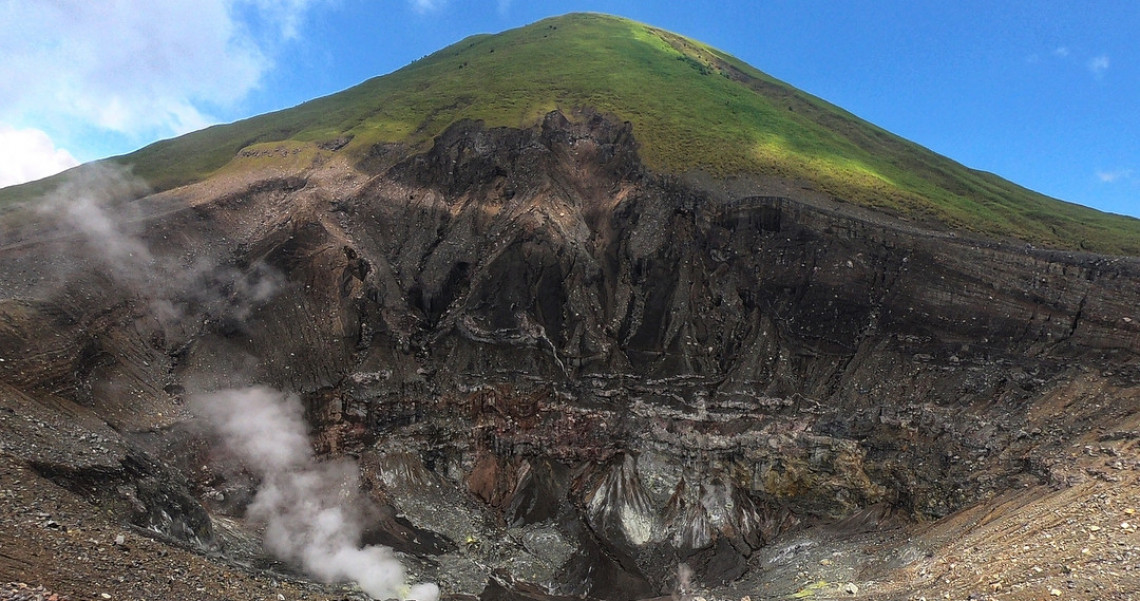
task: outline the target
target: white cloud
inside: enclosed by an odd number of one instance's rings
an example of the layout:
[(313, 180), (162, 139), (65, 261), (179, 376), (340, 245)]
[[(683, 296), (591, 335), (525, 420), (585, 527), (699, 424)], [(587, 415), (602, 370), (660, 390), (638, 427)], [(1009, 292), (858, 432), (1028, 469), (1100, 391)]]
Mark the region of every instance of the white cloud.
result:
[(16, 129), (0, 123), (0, 188), (46, 177), (77, 165), (78, 161), (66, 150), (57, 148), (47, 134), (37, 129)]
[(1106, 55), (1100, 55), (1089, 60), (1088, 65), (1089, 70), (1097, 77), (1101, 77), (1105, 71), (1107, 71), (1110, 65), (1110, 58)]
[(1053, 51), (1053, 55), (1059, 57), (1064, 58), (1069, 56), (1071, 52), (1069, 48), (1065, 46), (1059, 46)]
[(1134, 171), (1133, 169), (1110, 170), (1112, 171), (1102, 170), (1096, 170), (1096, 176), (1102, 183), (1113, 183), (1118, 181), (1130, 179), (1133, 175)]
[(113, 132), (141, 142), (194, 130), (216, 121), (212, 114), (235, 106), (258, 86), (264, 73), (272, 67), (272, 41), (296, 37), (307, 8), (317, 0), (105, 0), (87, 3), (68, 0), (0, 0), (0, 56), (4, 57), (4, 75), (0, 80), (0, 122), (47, 131), (58, 140), (93, 132)]

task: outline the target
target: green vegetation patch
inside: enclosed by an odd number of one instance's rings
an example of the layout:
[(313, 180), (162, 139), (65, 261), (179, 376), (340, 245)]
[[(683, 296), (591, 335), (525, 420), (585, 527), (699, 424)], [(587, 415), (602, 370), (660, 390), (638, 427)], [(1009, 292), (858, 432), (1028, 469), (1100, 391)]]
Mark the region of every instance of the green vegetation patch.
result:
[(825, 581), (819, 581), (807, 585), (791, 595), (791, 599), (811, 599), (830, 588), (830, 584)]
[(1140, 254), (1140, 220), (1102, 213), (1045, 197), (989, 174), (974, 171), (872, 125), (835, 106), (797, 90), (716, 49), (672, 33), (624, 19), (594, 14), (571, 14), (499, 34), (473, 36), (385, 76), (371, 79), (353, 88), (288, 109), (166, 140), (113, 160), (130, 166), (158, 190), (204, 179), (232, 161), (242, 161), (241, 150), (288, 140), (318, 146), (351, 137), (341, 151), (361, 159), (376, 143), (401, 142), (417, 149), (460, 119), (482, 120), (487, 126), (530, 127), (555, 108), (568, 112), (587, 107), (631, 121), (645, 164), (658, 172), (683, 173), (698, 170), (717, 176), (757, 174), (808, 180), (836, 198), (903, 216), (938, 222), (979, 235), (1013, 238), (1040, 245), (1121, 254)]

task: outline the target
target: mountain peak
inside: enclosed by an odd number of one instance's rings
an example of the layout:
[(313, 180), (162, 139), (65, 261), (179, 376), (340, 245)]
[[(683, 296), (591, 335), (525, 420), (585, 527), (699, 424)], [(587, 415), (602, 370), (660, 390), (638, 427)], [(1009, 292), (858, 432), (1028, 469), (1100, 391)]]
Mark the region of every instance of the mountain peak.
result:
[(656, 173), (775, 177), (850, 204), (869, 207), (931, 227), (960, 230), (966, 235), (1010, 239), (1046, 246), (1121, 254), (1140, 254), (1140, 220), (1106, 214), (1042, 196), (990, 174), (974, 171), (873, 125), (837, 107), (771, 77), (724, 52), (677, 34), (619, 17), (594, 13), (571, 13), (493, 35), (474, 35), (395, 71), (343, 91), (284, 110), (157, 143), (115, 161), (129, 164), (157, 190), (202, 180), (241, 156), (286, 142), (297, 144), (291, 165), (333, 146), (359, 163), (379, 144), (398, 143), (425, 150), (433, 138), (461, 119), (480, 121), (489, 127), (533, 128), (550, 111), (589, 109), (631, 123), (645, 165)]

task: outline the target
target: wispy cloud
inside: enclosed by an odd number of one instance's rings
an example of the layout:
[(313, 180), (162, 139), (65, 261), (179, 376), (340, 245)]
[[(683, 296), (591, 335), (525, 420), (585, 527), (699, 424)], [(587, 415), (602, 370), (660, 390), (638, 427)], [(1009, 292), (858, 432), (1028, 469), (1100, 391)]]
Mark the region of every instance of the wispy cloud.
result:
[(410, 0), (413, 9), (421, 14), (438, 11), (446, 5), (447, 0)]
[(1095, 174), (1099, 181), (1106, 183), (1114, 183), (1119, 181), (1131, 179), (1134, 173), (1134, 169), (1128, 168), (1127, 169), (1109, 170), (1097, 170)]
[(1045, 59), (1054, 64), (1062, 64), (1070, 68), (1079, 68), (1083, 66), (1095, 79), (1102, 80), (1111, 65), (1111, 59), (1107, 54), (1091, 55), (1089, 53), (1074, 49), (1066, 45), (1058, 45), (1046, 54), (1035, 53), (1028, 56), (1026, 61), (1030, 64), (1041, 64)]
[(257, 8), (257, 16), (266, 21), (270, 26), (275, 27), (282, 39), (291, 40), (299, 37), (303, 19), (312, 6), (326, 0), (237, 0), (239, 4), (250, 4)]
[(1100, 78), (1110, 68), (1110, 58), (1106, 55), (1099, 55), (1089, 60), (1087, 66), (1094, 76)]

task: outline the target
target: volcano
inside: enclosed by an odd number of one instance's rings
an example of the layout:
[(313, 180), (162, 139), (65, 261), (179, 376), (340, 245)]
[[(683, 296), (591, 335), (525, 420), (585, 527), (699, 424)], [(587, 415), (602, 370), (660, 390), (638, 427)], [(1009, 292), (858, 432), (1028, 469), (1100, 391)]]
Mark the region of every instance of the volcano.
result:
[[(495, 35), (471, 37), (387, 75), (290, 109), (189, 134), (0, 193), (0, 496), (0, 580), (27, 582), (83, 599), (96, 584), (115, 598), (364, 598), (365, 580), (311, 562), (317, 517), (276, 537), (275, 516), (311, 502), (351, 504), (341, 536), (401, 560), (409, 581), (431, 581), (451, 599), (858, 598), (1125, 598), (1140, 588), (1140, 516), (1140, 222), (1052, 199), (936, 155), (692, 39), (613, 16), (574, 13)], [(262, 397), (277, 398), (300, 421), (289, 458), (261, 451), (294, 427), (258, 418), (234, 444), (232, 420), (260, 411)], [(318, 488), (290, 489), (279, 479), (312, 465), (336, 467)], [(230, 404), (224, 428), (211, 423), (200, 399)], [(265, 490), (307, 491), (288, 503), (268, 504)]]

